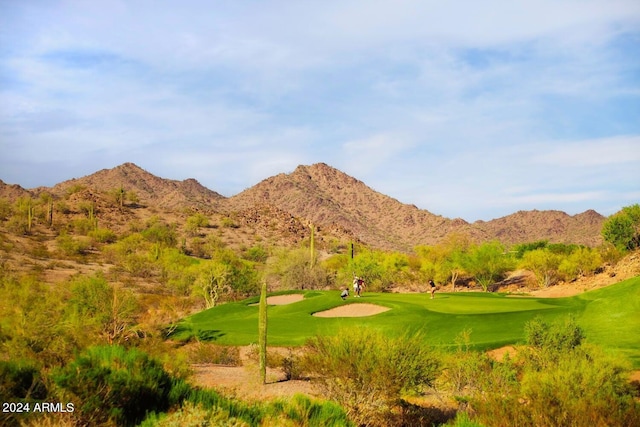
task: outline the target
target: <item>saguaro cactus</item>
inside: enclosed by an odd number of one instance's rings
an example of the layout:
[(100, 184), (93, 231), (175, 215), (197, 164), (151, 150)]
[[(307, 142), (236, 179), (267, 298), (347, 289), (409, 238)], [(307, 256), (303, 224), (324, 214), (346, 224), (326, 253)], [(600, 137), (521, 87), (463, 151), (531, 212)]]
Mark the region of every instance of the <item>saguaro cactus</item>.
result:
[(315, 227), (313, 223), (312, 222), (309, 226), (311, 231), (310, 238), (310, 267), (312, 270), (315, 265)]
[(259, 343), (259, 366), (262, 383), (266, 385), (266, 373), (267, 351), (267, 285), (265, 279), (262, 284), (260, 297), (259, 310), (259, 323), (258, 327)]
[(27, 225), (28, 233), (31, 233), (32, 225), (35, 212), (35, 208), (32, 204), (31, 199), (28, 199), (27, 210)]
[(52, 227), (53, 223), (53, 209), (54, 211), (53, 202), (53, 198), (50, 196), (48, 199), (48, 211), (47, 215), (48, 217), (48, 221), (49, 227)]

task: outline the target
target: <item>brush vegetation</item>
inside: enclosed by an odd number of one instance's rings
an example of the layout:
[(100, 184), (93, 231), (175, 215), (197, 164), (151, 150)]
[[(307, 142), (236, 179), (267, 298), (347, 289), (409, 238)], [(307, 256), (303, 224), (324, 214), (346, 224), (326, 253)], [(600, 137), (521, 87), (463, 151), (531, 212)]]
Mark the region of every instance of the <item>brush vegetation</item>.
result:
[[(213, 213), (191, 209), (167, 217), (157, 214), (139, 217), (140, 203), (134, 192), (120, 185), (103, 196), (76, 184), (62, 196), (21, 197), (0, 202), (0, 396), (3, 402), (72, 402), (74, 413), (42, 414), (2, 412), (0, 419), (2, 425), (206, 425), (269, 426), (430, 425), (450, 422), (459, 425), (509, 425), (508, 419), (527, 425), (638, 425), (637, 393), (625, 378), (630, 367), (640, 367), (640, 344), (636, 332), (640, 326), (640, 277), (568, 298), (515, 297), (499, 292), (510, 271), (524, 269), (535, 278), (521, 287), (547, 287), (586, 277), (612, 266), (634, 247), (634, 206), (615, 217), (603, 232), (607, 243), (597, 248), (543, 241), (507, 246), (497, 241), (475, 242), (461, 234), (451, 234), (437, 245), (419, 246), (408, 252), (386, 251), (355, 242), (352, 257), (349, 240), (324, 234), (320, 227), (307, 228), (287, 216), (287, 230), (311, 235), (287, 245), (281, 227), (275, 222), (266, 226), (267, 234), (258, 234), (239, 213)], [(269, 344), (301, 347), (305, 355), (285, 357), (278, 362), (290, 378), (316, 379), (325, 392), (324, 401), (298, 396), (286, 401), (246, 402), (193, 386), (189, 381), (191, 363), (213, 362), (239, 365), (238, 345), (258, 343), (259, 292), (264, 282), (273, 295), (291, 292), (303, 293), (304, 299), (296, 304), (267, 307)], [(389, 307), (385, 313), (361, 319), (313, 317), (315, 313), (358, 301)], [(354, 273), (366, 279), (367, 287), (362, 299), (340, 300), (339, 288), (350, 284)], [(431, 395), (450, 397), (457, 403), (453, 410), (415, 405), (411, 398)], [(509, 344), (523, 346), (515, 358), (495, 362), (481, 351)], [(435, 300), (428, 300), (421, 285), (431, 279), (450, 288), (485, 292), (438, 292)], [(387, 293), (397, 287), (419, 291), (412, 293)]]

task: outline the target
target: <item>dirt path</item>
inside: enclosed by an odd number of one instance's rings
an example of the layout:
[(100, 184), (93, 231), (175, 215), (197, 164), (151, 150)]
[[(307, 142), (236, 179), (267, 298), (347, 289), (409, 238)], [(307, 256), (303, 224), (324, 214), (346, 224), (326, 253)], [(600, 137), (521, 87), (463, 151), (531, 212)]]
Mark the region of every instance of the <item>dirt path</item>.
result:
[(217, 390), (225, 394), (247, 400), (258, 400), (262, 401), (285, 397), (289, 397), (299, 393), (320, 398), (320, 394), (310, 381), (294, 380), (287, 380), (283, 371), (279, 369), (267, 369), (267, 384), (262, 384), (260, 380), (259, 368), (255, 363), (245, 362), (245, 366), (233, 367), (205, 364), (192, 365), (194, 373), (192, 379), (193, 383), (200, 386)]

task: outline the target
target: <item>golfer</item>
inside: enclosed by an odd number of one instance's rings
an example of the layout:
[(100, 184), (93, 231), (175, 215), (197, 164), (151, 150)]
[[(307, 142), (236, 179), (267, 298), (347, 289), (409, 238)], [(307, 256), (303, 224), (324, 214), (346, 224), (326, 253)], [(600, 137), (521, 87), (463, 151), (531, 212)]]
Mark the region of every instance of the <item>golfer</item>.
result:
[(436, 286), (433, 280), (429, 280), (430, 290), (431, 295), (431, 299), (434, 299), (436, 288)]

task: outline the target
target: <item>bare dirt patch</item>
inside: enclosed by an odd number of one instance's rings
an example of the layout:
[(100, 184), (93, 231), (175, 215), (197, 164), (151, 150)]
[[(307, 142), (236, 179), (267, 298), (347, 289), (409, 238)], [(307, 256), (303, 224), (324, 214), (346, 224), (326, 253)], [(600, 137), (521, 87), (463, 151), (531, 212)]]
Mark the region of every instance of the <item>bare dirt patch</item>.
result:
[(346, 305), (337, 307), (332, 309), (314, 313), (313, 316), (318, 317), (332, 318), (333, 317), (362, 317), (375, 315), (391, 310), (387, 307), (385, 307), (374, 304), (364, 303), (353, 303)]
[[(251, 354), (254, 350), (249, 346), (240, 347), (240, 358), (243, 366), (228, 366), (212, 364), (195, 364), (191, 365), (193, 372), (191, 380), (195, 385), (208, 388), (212, 388), (226, 395), (230, 395), (246, 400), (257, 400), (262, 401), (290, 397), (296, 394), (303, 394), (314, 397), (322, 397), (318, 388), (309, 380), (288, 380), (282, 368), (267, 368), (266, 384), (262, 384), (260, 377), (258, 364)], [(277, 347), (268, 347), (268, 353), (287, 354), (291, 350)]]
[(491, 350), (486, 353), (493, 359), (497, 361), (502, 361), (507, 354), (512, 359), (517, 353), (517, 349), (513, 346), (510, 345)]
[(260, 380), (259, 369), (257, 365), (253, 364), (237, 367), (231, 367), (207, 364), (192, 365), (193, 373), (192, 380), (196, 385), (208, 388), (212, 388), (226, 395), (232, 395), (242, 399), (257, 400), (267, 400), (284, 397), (289, 397), (299, 393), (319, 398), (319, 393), (310, 381), (296, 380), (287, 380), (282, 370), (269, 368), (267, 372), (267, 384), (262, 384)]

